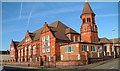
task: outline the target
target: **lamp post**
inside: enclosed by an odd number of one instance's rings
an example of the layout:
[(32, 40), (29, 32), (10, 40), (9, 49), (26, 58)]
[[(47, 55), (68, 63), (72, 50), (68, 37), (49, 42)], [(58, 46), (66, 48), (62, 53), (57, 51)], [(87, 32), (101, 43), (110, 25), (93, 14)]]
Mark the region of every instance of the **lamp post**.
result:
[[(113, 38), (113, 47), (114, 51), (113, 49), (114, 54), (114, 58), (116, 58), (116, 54), (114, 44), (114, 37)], [(112, 34), (114, 35), (114, 31), (116, 30), (112, 29)]]

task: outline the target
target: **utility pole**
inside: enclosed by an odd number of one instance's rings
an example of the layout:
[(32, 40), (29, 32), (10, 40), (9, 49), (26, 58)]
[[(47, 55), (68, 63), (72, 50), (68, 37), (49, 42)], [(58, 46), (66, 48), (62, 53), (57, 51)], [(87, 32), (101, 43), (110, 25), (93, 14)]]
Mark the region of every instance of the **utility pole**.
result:
[[(114, 45), (114, 37), (113, 38), (113, 46), (114, 52), (113, 50), (114, 54), (114, 58), (116, 58), (116, 51)], [(112, 29), (112, 32), (114, 36), (114, 32), (116, 30)]]

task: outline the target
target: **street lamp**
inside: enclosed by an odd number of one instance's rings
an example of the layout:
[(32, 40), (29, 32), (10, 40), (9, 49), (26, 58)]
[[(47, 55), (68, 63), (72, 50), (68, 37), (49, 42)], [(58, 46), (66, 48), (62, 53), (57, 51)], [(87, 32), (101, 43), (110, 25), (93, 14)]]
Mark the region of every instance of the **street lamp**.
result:
[[(114, 51), (113, 49), (114, 53), (114, 58), (116, 58), (116, 54), (114, 44), (114, 37), (113, 38), (113, 47)], [(114, 35), (114, 31), (116, 30), (112, 29), (112, 34)]]

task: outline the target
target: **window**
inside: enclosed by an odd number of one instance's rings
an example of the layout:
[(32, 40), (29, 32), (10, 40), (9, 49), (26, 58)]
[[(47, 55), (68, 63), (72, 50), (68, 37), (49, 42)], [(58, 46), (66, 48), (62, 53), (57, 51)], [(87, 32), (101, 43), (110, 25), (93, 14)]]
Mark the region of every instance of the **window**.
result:
[(92, 22), (95, 23), (94, 17), (93, 19), (92, 17)]
[(45, 40), (46, 46), (46, 52), (50, 52), (50, 40), (49, 36), (50, 35), (46, 36), (46, 42)]
[(87, 22), (91, 22), (90, 18), (87, 18)]
[(36, 52), (36, 46), (33, 46), (33, 53), (35, 56)]
[(31, 45), (29, 45), (29, 55), (31, 55)]
[(91, 46), (91, 51), (96, 51), (96, 50), (95, 46)]
[(32, 58), (30, 58), (30, 62), (32, 62)]
[(27, 47), (25, 47), (25, 57), (27, 54)]
[(46, 36), (42, 37), (42, 53), (45, 53), (45, 37)]
[(27, 62), (27, 58), (25, 58), (25, 62)]
[(38, 58), (36, 56), (36, 61), (38, 61)]
[(72, 35), (71, 40), (74, 41), (74, 36), (73, 37)]
[(61, 55), (61, 60), (63, 60), (63, 55)]
[(79, 41), (79, 37), (77, 36), (75, 37), (76, 41)]
[(73, 42), (77, 41), (74, 39), (77, 37), (73, 36)]
[(86, 32), (86, 27), (84, 27), (84, 32)]
[(49, 55), (48, 60), (51, 61), (51, 56), (50, 57)]
[(14, 58), (14, 47), (12, 47), (10, 53), (12, 58), (13, 56)]
[(42, 53), (50, 52), (50, 36), (48, 34), (47, 36), (43, 36), (42, 39)]
[(74, 47), (73, 46), (69, 46), (65, 48), (65, 52), (73, 52), (74, 51)]
[(28, 41), (30, 41), (30, 38), (28, 38)]
[(23, 56), (23, 49), (21, 49), (21, 56)]
[(20, 50), (18, 50), (18, 57), (20, 57)]
[(107, 52), (110, 52), (110, 46), (107, 46)]
[(94, 26), (92, 26), (92, 31), (94, 31)]
[(85, 17), (83, 20), (83, 23), (85, 23)]
[(27, 38), (25, 41), (27, 42)]
[(82, 51), (88, 51), (88, 46), (86, 45), (82, 45)]

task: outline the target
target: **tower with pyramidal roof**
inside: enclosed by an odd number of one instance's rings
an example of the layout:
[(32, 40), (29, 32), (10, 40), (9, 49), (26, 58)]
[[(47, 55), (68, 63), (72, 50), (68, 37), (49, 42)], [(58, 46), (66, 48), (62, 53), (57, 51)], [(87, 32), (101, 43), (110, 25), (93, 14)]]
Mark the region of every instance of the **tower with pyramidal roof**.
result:
[(95, 22), (95, 14), (90, 6), (88, 2), (86, 2), (83, 9), (82, 13), (80, 17), (82, 20), (82, 24), (80, 29), (81, 33), (81, 41), (84, 42), (91, 42), (89, 43), (94, 42), (98, 42), (98, 31), (97, 26)]

